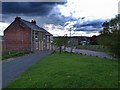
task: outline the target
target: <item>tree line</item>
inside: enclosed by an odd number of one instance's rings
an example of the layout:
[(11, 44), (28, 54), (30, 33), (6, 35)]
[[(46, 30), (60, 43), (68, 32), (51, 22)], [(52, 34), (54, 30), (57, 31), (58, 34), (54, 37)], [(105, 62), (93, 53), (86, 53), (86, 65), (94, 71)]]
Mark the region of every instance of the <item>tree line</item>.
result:
[(120, 15), (117, 15), (116, 17), (112, 19), (108, 22), (109, 21), (104, 22), (102, 26), (103, 28), (100, 32), (100, 34), (98, 38), (98, 43), (107, 47), (108, 47), (108, 48), (110, 51), (114, 56), (119, 58), (120, 56), (120, 47), (119, 49), (120, 45), (120, 37), (119, 39), (120, 35)]

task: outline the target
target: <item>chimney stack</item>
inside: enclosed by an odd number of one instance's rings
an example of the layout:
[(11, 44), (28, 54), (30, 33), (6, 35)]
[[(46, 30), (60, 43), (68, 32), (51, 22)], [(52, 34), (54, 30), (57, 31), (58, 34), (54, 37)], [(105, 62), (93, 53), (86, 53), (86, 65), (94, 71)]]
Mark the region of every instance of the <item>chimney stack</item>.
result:
[(15, 20), (20, 20), (22, 18), (20, 17), (16, 17)]
[(33, 20), (30, 22), (36, 24), (36, 22), (37, 21)]

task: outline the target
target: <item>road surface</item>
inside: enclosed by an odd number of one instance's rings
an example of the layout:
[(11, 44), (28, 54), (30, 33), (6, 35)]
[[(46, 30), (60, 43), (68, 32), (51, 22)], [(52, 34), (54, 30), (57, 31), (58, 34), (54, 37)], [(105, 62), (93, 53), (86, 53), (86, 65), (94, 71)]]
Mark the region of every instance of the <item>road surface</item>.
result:
[[(92, 56), (100, 57), (101, 58), (111, 58), (113, 57), (108, 54), (104, 52), (93, 51), (89, 50), (77, 49), (73, 49), (72, 52), (76, 53), (80, 53)], [(65, 51), (70, 52), (71, 50), (71, 48), (66, 48)]]
[(40, 58), (46, 57), (44, 56), (48, 55), (52, 53), (52, 51), (40, 51), (42, 52), (37, 52), (34, 54), (32, 54), (16, 58), (7, 60), (4, 60), (2, 63), (2, 86), (3, 88), (8, 85), (11, 81), (16, 79), (16, 77), (17, 77), (25, 71), (31, 66), (38, 61), (42, 59)]

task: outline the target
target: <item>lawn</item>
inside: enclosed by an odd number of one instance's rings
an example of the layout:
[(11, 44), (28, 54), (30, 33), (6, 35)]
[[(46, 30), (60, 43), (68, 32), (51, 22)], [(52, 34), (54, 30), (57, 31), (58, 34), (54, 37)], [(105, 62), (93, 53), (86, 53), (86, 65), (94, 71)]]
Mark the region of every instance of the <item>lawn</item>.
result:
[(2, 52), (2, 57), (1, 55), (0, 59), (5, 60), (11, 58), (13, 58), (23, 56), (27, 54), (29, 54), (33, 52), (25, 51), (19, 51), (9, 50), (5, 50), (3, 51)]
[(48, 56), (42, 59), (42, 60), (35, 64), (29, 69), (14, 81), (6, 87), (9, 88), (118, 88), (118, 62), (114, 60), (97, 58), (97, 57), (81, 55), (80, 54), (62, 53), (55, 53), (53, 54)]

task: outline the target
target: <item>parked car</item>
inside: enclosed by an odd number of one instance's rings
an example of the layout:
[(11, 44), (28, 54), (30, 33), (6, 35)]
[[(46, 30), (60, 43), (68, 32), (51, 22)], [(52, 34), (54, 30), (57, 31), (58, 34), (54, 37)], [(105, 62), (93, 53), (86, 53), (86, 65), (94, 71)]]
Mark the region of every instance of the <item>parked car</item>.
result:
[(80, 41), (79, 45), (87, 45), (91, 42), (86, 41)]

